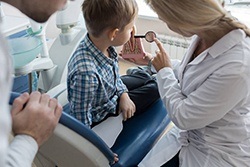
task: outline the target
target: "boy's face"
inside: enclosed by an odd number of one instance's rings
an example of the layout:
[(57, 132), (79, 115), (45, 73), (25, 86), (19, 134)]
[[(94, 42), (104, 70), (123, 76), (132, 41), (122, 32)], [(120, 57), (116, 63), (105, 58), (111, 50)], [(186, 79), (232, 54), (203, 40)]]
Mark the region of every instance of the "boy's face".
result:
[(132, 31), (133, 31), (135, 24), (135, 20), (132, 21), (127, 25), (124, 27), (123, 31), (120, 31), (118, 32), (116, 37), (114, 41), (114, 45), (112, 46), (120, 46), (124, 44), (130, 39)]

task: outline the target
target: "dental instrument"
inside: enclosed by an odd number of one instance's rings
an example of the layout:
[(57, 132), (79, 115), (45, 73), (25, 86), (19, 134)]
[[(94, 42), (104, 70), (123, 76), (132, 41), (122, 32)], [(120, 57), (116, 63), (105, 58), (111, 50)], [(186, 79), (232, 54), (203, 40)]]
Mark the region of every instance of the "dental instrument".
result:
[(145, 38), (146, 41), (150, 43), (154, 41), (154, 38), (156, 38), (156, 33), (153, 31), (149, 31), (144, 34), (146, 35), (134, 35), (134, 38)]

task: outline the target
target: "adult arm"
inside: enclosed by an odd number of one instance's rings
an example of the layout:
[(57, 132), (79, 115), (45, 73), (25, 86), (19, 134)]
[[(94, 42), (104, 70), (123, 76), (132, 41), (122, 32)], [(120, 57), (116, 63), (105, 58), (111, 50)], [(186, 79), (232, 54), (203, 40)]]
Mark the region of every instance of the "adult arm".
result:
[(178, 73), (181, 61), (177, 59), (171, 59), (172, 68), (174, 73), (175, 77), (178, 78)]
[(210, 124), (215, 121), (220, 119), (228, 112), (237, 104), (241, 102), (246, 94), (247, 87), (246, 76), (239, 74), (242, 70), (238, 70), (242, 67), (240, 63), (238, 64), (232, 64), (220, 69), (215, 72), (201, 85), (197, 89), (187, 96), (183, 95), (180, 87), (177, 80), (174, 76), (173, 70), (171, 68), (167, 67), (160, 70), (157, 75), (157, 80), (160, 94), (166, 106), (170, 116), (172, 120), (176, 125), (178, 127), (185, 130), (196, 129), (204, 127)]
[(10, 145), (4, 148), (4, 152), (2, 152), (4, 158), (0, 161), (5, 165), (2, 166), (30, 166), (34, 158), (39, 146), (43, 144), (50, 136), (53, 132), (59, 120), (61, 114), (62, 108), (55, 99), (51, 99), (48, 95), (44, 94), (42, 95), (38, 92), (34, 92), (30, 95), (26, 93), (15, 99), (14, 103), (13, 103), (11, 112), (13, 125), (12, 127), (14, 136), (14, 138), (10, 144)]
[(246, 97), (249, 92), (247, 92), (249, 83), (246, 75), (247, 67), (242, 64), (241, 62), (237, 61), (226, 64), (220, 68), (215, 70), (205, 81), (189, 94), (187, 96), (183, 94), (180, 86), (175, 76), (173, 71), (171, 62), (169, 57), (165, 51), (161, 43), (156, 39), (155, 40), (156, 44), (160, 50), (157, 55), (152, 62), (158, 72), (157, 75), (157, 81), (160, 95), (163, 100), (168, 111), (171, 119), (176, 125), (178, 127), (185, 130), (196, 129), (202, 128), (210, 124), (215, 121), (219, 120), (235, 106), (239, 103), (244, 103), (243, 97)]
[(6, 162), (4, 166), (9, 167), (9, 166), (14, 167), (26, 167), (31, 166), (38, 149), (38, 145), (36, 141), (31, 136), (25, 135), (16, 135), (10, 144), (7, 150), (7, 153)]

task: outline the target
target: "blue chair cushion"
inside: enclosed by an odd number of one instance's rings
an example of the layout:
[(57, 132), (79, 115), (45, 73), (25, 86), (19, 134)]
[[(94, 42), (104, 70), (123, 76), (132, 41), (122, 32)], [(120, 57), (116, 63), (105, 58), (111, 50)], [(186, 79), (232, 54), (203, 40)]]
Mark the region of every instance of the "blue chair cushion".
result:
[(112, 167), (133, 167), (137, 166), (150, 150), (153, 146), (153, 145), (160, 135), (166, 128), (170, 121), (169, 117), (167, 116), (167, 112), (165, 107), (163, 104), (162, 100), (159, 99), (146, 111), (144, 113), (129, 119), (123, 123), (123, 129), (111, 149), (114, 153), (118, 154), (119, 158), (119, 162), (115, 163)]

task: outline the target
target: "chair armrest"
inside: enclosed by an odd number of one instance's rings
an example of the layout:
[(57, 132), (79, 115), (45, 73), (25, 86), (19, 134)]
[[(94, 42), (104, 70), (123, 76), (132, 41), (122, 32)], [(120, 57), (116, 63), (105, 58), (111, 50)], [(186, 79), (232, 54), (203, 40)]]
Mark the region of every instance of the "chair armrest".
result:
[(77, 133), (91, 142), (106, 156), (109, 161), (113, 163), (114, 158), (114, 154), (111, 150), (101, 138), (85, 125), (73, 117), (64, 112), (63, 112), (59, 122), (60, 123), (65, 126)]
[(65, 91), (67, 90), (67, 86), (66, 82), (62, 83), (61, 83), (47, 92), (48, 95), (50, 95), (50, 97), (56, 98), (60, 95)]

